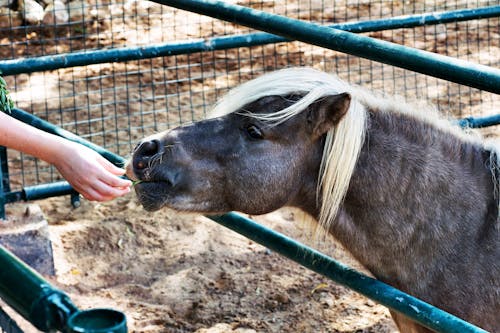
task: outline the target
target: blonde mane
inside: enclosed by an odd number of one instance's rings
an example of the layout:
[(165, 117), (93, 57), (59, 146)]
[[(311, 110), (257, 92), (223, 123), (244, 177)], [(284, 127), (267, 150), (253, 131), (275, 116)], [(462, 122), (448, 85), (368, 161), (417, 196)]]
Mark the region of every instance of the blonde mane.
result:
[(238, 110), (244, 106), (265, 96), (299, 94), (304, 95), (301, 99), (289, 107), (271, 114), (244, 114), (276, 125), (289, 119), (306, 109), (321, 97), (348, 92), (353, 96), (348, 112), (338, 125), (327, 133), (321, 165), (317, 192), (322, 202), (320, 213), (319, 223), (327, 229), (329, 224), (333, 221), (344, 198), (364, 141), (367, 113), (366, 109), (355, 97), (354, 89), (346, 83), (335, 76), (309, 68), (289, 68), (266, 74), (243, 84), (233, 89), (217, 103), (209, 116), (216, 117), (228, 114)]
[[(477, 141), (467, 136), (456, 126), (451, 126), (449, 121), (441, 117), (437, 116), (437, 112), (420, 112), (414, 107), (402, 107), (404, 101), (392, 98), (382, 98), (367, 90), (350, 85), (333, 75), (310, 68), (302, 67), (282, 69), (263, 75), (240, 85), (231, 90), (218, 102), (208, 116), (213, 118), (236, 112), (246, 105), (266, 96), (276, 95), (281, 96), (297, 94), (304, 96), (292, 105), (282, 110), (269, 114), (253, 114), (245, 113), (245, 116), (253, 117), (268, 122), (273, 125), (277, 125), (288, 120), (306, 109), (313, 103), (323, 97), (348, 92), (352, 98), (348, 112), (336, 126), (327, 133), (318, 179), (317, 198), (321, 200), (319, 223), (326, 231), (335, 218), (349, 187), (350, 180), (352, 176), (365, 139), (368, 109), (383, 112), (407, 112), (411, 116), (427, 121), (437, 127), (448, 131), (467, 140)], [(492, 158), (492, 170), (494, 174), (498, 174), (500, 154), (496, 149), (496, 157)], [(495, 185), (500, 180), (496, 178)]]

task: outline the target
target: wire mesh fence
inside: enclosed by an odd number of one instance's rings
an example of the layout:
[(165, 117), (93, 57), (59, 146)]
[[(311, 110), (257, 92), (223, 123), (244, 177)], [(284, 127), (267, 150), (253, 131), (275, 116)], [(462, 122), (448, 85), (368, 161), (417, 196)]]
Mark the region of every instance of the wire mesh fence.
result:
[[(121, 62), (113, 62), (9, 76), (5, 77), (17, 106), (97, 144), (121, 156), (127, 156), (137, 140), (145, 135), (203, 118), (217, 99), (231, 87), (266, 72), (289, 66), (311, 66), (337, 74), (347, 81), (391, 94), (401, 95), (409, 99), (422, 98), (436, 104), (440, 110), (454, 117), (493, 115), (500, 99), (497, 95), (423, 75), (298, 42), (284, 42), (258, 46), (231, 48), (224, 50), (196, 52)], [(36, 19), (28, 15), (26, 5), (8, 1), (0, 10), (0, 59), (13, 59), (136, 46), (146, 46), (164, 43), (179, 43), (256, 32), (243, 27), (146, 1), (113, 1), (77, 0), (66, 2), (57, 0), (38, 3), (45, 13)], [(346, 22), (386, 19), (397, 16), (499, 5), (500, 1), (371, 1), (359, 0), (336, 1), (320, 0), (254, 1), (244, 0), (238, 4), (269, 12), (328, 25)], [(500, 21), (498, 17), (459, 22), (364, 33), (369, 36), (494, 67), (500, 67)], [(45, 163), (14, 151), (8, 151), (10, 182), (13, 190), (26, 186), (56, 181), (61, 178), (54, 169)], [(486, 134), (494, 134), (496, 128), (490, 128)]]

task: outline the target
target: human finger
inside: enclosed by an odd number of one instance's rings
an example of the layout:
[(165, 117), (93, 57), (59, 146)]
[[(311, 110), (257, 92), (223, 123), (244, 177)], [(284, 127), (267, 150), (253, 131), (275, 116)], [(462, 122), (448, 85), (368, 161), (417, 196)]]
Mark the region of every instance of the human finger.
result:
[(104, 197), (92, 188), (90, 187), (85, 187), (85, 189), (81, 190), (79, 190), (75, 188), (80, 194), (81, 196), (90, 201), (104, 201)]
[(109, 186), (116, 188), (122, 189), (123, 188), (129, 188), (132, 184), (132, 182), (128, 179), (123, 178), (110, 174), (101, 174), (99, 177), (100, 180)]
[(98, 201), (105, 201), (113, 199), (117, 197), (122, 196), (130, 192), (130, 186), (120, 187), (114, 187), (107, 184), (103, 182), (100, 182), (93, 184), (93, 190), (97, 193), (99, 197)]
[(99, 163), (109, 172), (115, 175), (119, 175), (117, 176), (124, 175), (126, 170), (115, 165), (106, 159), (101, 156), (99, 156)]
[(100, 180), (111, 186), (120, 188), (129, 187), (133, 184), (131, 181), (125, 178), (117, 177), (124, 174), (125, 170), (121, 168), (117, 167), (108, 161), (103, 159), (105, 161), (101, 161), (101, 166), (104, 168), (105, 172), (102, 172), (99, 177)]

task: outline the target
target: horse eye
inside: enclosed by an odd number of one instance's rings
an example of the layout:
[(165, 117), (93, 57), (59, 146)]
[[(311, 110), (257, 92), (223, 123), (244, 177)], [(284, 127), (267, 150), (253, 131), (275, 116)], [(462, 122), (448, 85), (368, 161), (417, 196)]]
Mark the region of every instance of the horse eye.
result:
[(257, 126), (253, 125), (249, 125), (246, 129), (248, 135), (253, 139), (263, 139), (263, 134), (262, 132)]

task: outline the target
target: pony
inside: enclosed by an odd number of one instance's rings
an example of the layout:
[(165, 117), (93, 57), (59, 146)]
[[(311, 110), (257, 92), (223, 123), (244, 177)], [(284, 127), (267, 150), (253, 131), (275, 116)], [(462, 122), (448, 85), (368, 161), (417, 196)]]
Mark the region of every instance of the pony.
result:
[[(397, 98), (383, 96), (349, 84), (333, 75), (310, 68), (301, 67), (284, 69), (262, 75), (231, 90), (218, 101), (207, 119), (144, 138), (136, 147), (126, 167), (128, 177), (137, 181), (135, 189), (139, 201), (148, 212), (167, 206), (176, 210), (218, 215), (232, 210), (254, 215), (267, 213), (285, 206), (298, 207), (316, 220), (323, 230), (333, 235), (363, 265), (378, 279), (491, 332), (500, 332), (500, 258), (499, 233), (500, 145), (465, 132), (435, 112), (424, 112), (422, 104), (409, 104)], [(390, 311), (401, 332), (422, 333), (430, 331), (400, 314)]]

